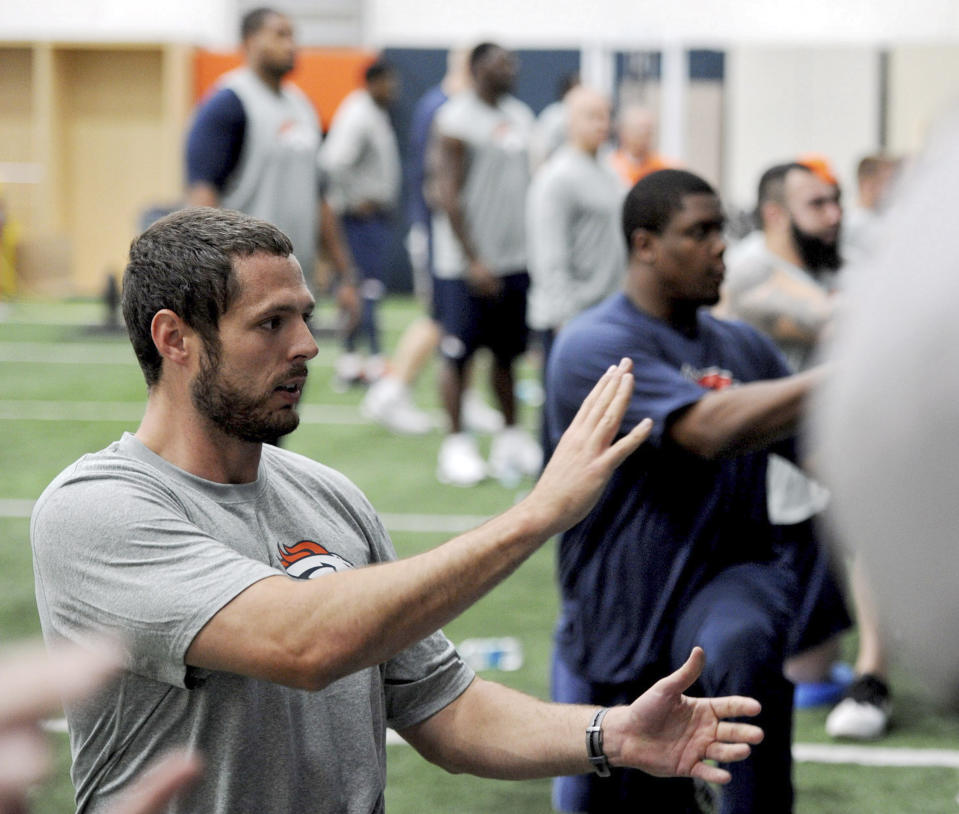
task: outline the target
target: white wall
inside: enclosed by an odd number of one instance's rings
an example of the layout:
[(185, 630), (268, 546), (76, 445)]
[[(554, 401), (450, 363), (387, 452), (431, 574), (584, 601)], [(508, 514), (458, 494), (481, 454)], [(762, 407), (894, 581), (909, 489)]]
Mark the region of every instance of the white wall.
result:
[(889, 101), (890, 111), (889, 150), (900, 155), (915, 152), (924, 142), (930, 128), (946, 109), (959, 104), (959, 45), (897, 48), (891, 53), (889, 75)]
[[(927, 125), (946, 100), (959, 94), (959, 4), (954, 0), (688, 0), (672, 3), (650, 0), (379, 0), (311, 0), (330, 13), (359, 8), (363, 27), (362, 46), (444, 46), (492, 38), (510, 45), (582, 48), (588, 56), (587, 65), (608, 81), (610, 50), (651, 49), (674, 53), (687, 48), (714, 47), (728, 51), (722, 174), (725, 194), (741, 206), (751, 203), (758, 174), (769, 163), (809, 150), (828, 154), (848, 187), (854, 162), (864, 152), (878, 147), (878, 49), (891, 47), (889, 145), (894, 150), (915, 150)], [(0, 39), (7, 41), (182, 42), (215, 47), (234, 47), (239, 6), (249, 5), (245, 0), (0, 0)], [(680, 158), (692, 158), (703, 149), (690, 144), (690, 132), (676, 126), (673, 140)], [(296, 7), (310, 6), (310, 0), (290, 0)], [(682, 109), (670, 121), (683, 122)]]
[(726, 115), (724, 192), (727, 202), (750, 208), (755, 202), (755, 192), (760, 174), (767, 167), (811, 151), (827, 155), (840, 178), (848, 200), (855, 199), (854, 170), (860, 156), (879, 147), (879, 51), (869, 48), (736, 48), (726, 55)]
[(643, 44), (678, 41), (695, 47), (736, 43), (857, 43), (933, 41), (955, 41), (959, 36), (959, 4), (952, 0), (827, 0), (681, 0), (672, 3), (657, 0), (461, 0), (366, 0), (366, 30), (370, 45), (383, 44), (442, 47), (489, 37), (510, 45), (519, 44), (573, 47), (597, 43), (632, 49)]
[(216, 45), (231, 46), (237, 41), (236, 0), (116, 0), (0, 0), (0, 39), (7, 41), (118, 42), (177, 42), (212, 46)]
[[(669, 4), (660, 0), (426, 0), (317, 0), (317, 5), (335, 11), (340, 5), (362, 5), (364, 45), (447, 45), (489, 36), (508, 44), (572, 47), (599, 44), (622, 49), (676, 42), (692, 47), (723, 47), (738, 43), (824, 44), (946, 42), (959, 42), (959, 4), (952, 0), (718, 0), (683, 0)], [(203, 44), (235, 44), (236, 0), (0, 0), (0, 40), (188, 41)]]

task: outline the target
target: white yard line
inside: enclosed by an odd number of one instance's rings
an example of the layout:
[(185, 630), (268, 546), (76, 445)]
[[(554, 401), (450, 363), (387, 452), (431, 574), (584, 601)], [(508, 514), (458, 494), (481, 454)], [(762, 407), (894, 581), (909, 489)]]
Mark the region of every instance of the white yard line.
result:
[(793, 747), (793, 756), (797, 762), (843, 764), (885, 767), (936, 767), (959, 768), (959, 751), (942, 749), (904, 748), (853, 745), (797, 743)]
[(0, 499), (0, 518), (15, 518), (13, 519), (28, 518), (31, 516), (34, 501), (26, 499)]
[[(396, 532), (445, 533), (459, 533), (479, 526), (489, 518), (484, 515), (469, 515), (381, 513), (380, 517), (388, 530)], [(24, 499), (0, 499), (0, 518), (29, 518), (34, 504), (34, 500)]]
[[(0, 345), (0, 363), (59, 364), (84, 365), (127, 365), (135, 368), (137, 363), (131, 347), (128, 343), (98, 342), (20, 342), (2, 341)], [(327, 344), (322, 344), (313, 362), (317, 365), (331, 365), (340, 353), (339, 349)]]
[[(796, 762), (900, 768), (933, 767), (959, 768), (959, 751), (939, 749), (892, 748), (888, 747), (824, 744), (798, 743), (793, 745), (793, 757)], [(65, 719), (57, 719), (44, 722), (44, 728), (49, 731), (65, 733), (67, 729)], [(386, 735), (386, 745), (407, 745), (406, 741), (392, 729), (388, 729)]]
[[(959, 751), (938, 749), (891, 748), (886, 747), (798, 743), (793, 745), (793, 757), (796, 762), (807, 763), (835, 764), (899, 768), (934, 767), (959, 768)], [(387, 729), (386, 745), (407, 745), (406, 741), (395, 731)]]
[(143, 416), (145, 402), (79, 402), (32, 400), (2, 400), (0, 404), (0, 420), (24, 421), (29, 420), (47, 421), (118, 422), (139, 423)]
[(0, 362), (40, 364), (63, 364), (136, 365), (136, 360), (130, 344), (63, 342), (8, 342), (0, 342)]
[[(106, 307), (102, 302), (89, 302), (63, 308), (50, 308), (47, 304), (11, 303), (9, 312), (0, 319), (0, 324), (17, 327), (50, 326), (101, 328), (105, 321)], [(401, 331), (422, 313), (418, 308), (394, 310), (390, 308), (382, 308), (379, 316), (381, 327), (386, 330)], [(335, 316), (332, 312), (332, 303), (323, 296), (318, 302), (318, 311), (314, 315), (314, 324), (321, 328), (331, 328)], [(122, 324), (122, 314), (117, 313), (121, 330), (118, 336), (123, 336)], [(405, 299), (402, 294), (396, 299)]]
[(380, 513), (379, 515), (387, 529), (392, 532), (412, 532), (427, 533), (431, 532), (446, 533), (459, 533), (475, 528), (488, 520), (489, 516), (476, 515), (418, 514)]

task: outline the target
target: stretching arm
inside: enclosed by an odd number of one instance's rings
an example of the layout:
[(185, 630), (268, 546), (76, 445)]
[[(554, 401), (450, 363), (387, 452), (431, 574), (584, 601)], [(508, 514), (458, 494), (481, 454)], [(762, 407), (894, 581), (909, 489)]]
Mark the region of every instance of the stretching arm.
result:
[[(281, 576), (265, 578), (240, 593), (203, 627), (187, 651), (187, 665), (226, 671), (315, 690), (342, 676), (382, 662), (444, 625), (506, 577), (548, 538), (572, 525), (588, 512), (614, 470), (648, 436), (650, 422), (643, 422), (614, 443), (634, 383), (628, 359), (602, 377), (567, 430), (546, 470), (529, 496), (509, 511), (431, 551), (412, 558), (333, 574), (316, 581), (297, 581)], [(297, 625), (287, 624), (290, 617), (299, 620)]]
[(680, 446), (695, 454), (708, 459), (727, 457), (767, 448), (772, 444), (795, 433), (809, 394), (825, 379), (824, 367), (818, 367), (797, 375), (778, 379), (755, 382), (708, 393), (673, 420), (668, 429), (669, 437)]
[[(585, 730), (598, 708), (586, 706), (547, 703), (492, 682), (476, 679), (458, 699), (424, 722), (400, 732), (426, 758), (452, 772), (464, 772), (503, 779), (520, 779), (585, 773), (591, 770), (585, 745)], [(702, 650), (696, 647), (687, 662), (677, 671), (658, 682), (631, 705), (611, 708), (602, 726), (604, 750), (612, 766), (634, 767), (659, 776), (695, 776), (711, 782), (726, 783), (730, 778), (729, 772), (703, 761), (712, 760), (723, 762), (743, 760), (762, 738), (762, 730), (750, 724), (726, 722), (724, 718), (757, 715), (760, 703), (747, 697), (692, 698), (682, 694), (698, 677), (706, 660)]]

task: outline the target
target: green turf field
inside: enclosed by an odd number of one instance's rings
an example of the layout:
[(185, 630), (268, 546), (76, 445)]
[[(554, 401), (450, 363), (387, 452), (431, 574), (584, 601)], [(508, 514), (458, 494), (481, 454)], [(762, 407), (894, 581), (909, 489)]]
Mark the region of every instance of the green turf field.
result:
[[(125, 430), (136, 429), (146, 390), (124, 335), (107, 335), (84, 327), (102, 321), (101, 306), (91, 302), (43, 303), (14, 303), (0, 324), (0, 506), (6, 507), (0, 515), (0, 643), (38, 635), (25, 509), (53, 476), (82, 453), (102, 448)], [(388, 521), (401, 557), (441, 543), (449, 534), (403, 530), (408, 515), (487, 516), (512, 504), (531, 483), (510, 490), (492, 482), (467, 490), (439, 485), (433, 475), (440, 433), (417, 439), (395, 437), (375, 425), (306, 423), (289, 438), (288, 446), (341, 470), (357, 482)], [(959, 770), (934, 765), (903, 768), (801, 762), (796, 769), (798, 814), (897, 813), (945, 814), (959, 812)], [(547, 545), (490, 595), (445, 629), (454, 642), (475, 636), (514, 635), (522, 641), (526, 657), (522, 670), (490, 674), (510, 685), (543, 697), (547, 694), (550, 633), (556, 611), (552, 545)], [(549, 782), (506, 783), (447, 774), (425, 763), (408, 746), (389, 747), (388, 809), (393, 814), (440, 812), (523, 814), (549, 811)], [(916, 692), (906, 665), (895, 674), (896, 712), (894, 730), (878, 746), (902, 749), (959, 749), (959, 715), (930, 709)], [(362, 392), (336, 393), (330, 386), (335, 349), (327, 339), (312, 366), (306, 405), (357, 405)], [(52, 783), (37, 792), (35, 810), (45, 814), (73, 810), (65, 735), (52, 735), (58, 751)], [(409, 299), (388, 300), (383, 313), (388, 346), (420, 311)], [(828, 744), (823, 729), (825, 709), (797, 713), (796, 742)], [(432, 368), (417, 386), (417, 400), (424, 406), (437, 407)], [(533, 362), (526, 362), (521, 375), (534, 380), (538, 375)], [(536, 412), (527, 407), (525, 417), (534, 427)]]

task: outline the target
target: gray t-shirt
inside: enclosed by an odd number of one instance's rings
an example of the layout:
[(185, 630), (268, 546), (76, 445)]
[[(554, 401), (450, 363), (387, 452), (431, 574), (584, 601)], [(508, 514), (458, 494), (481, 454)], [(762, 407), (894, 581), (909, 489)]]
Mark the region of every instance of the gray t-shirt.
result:
[(275, 92), (247, 67), (241, 67), (223, 75), (217, 86), (231, 89), (241, 101), (246, 117), (243, 145), (237, 166), (231, 174), (223, 191), (221, 203), (226, 208), (235, 209), (275, 224), (289, 236), (307, 281), (312, 281), (315, 273), (320, 176), (319, 171), (320, 127), (315, 111), (306, 96), (293, 83), (284, 83), (279, 93)]
[(398, 201), (401, 182), (401, 167), (398, 144), (388, 112), (377, 104), (366, 89), (358, 89), (345, 98), (335, 114), (321, 154), (321, 164), (329, 175), (331, 201), (338, 211), (348, 213), (367, 203), (372, 203), (384, 210), (394, 210)]
[(396, 558), (393, 547), (379, 519), (360, 491), (341, 474), (290, 451), (265, 445), (256, 482), (237, 485), (215, 484), (178, 469), (127, 434), (103, 451), (85, 456), (58, 476), (37, 501), (31, 524), (37, 599), (45, 640), (80, 640), (98, 630), (122, 635), (131, 652), (127, 671), (93, 699), (67, 708), (79, 812), (102, 812), (154, 758), (175, 746), (187, 745), (203, 753), (208, 767), (199, 784), (171, 812), (286, 814), (293, 812), (382, 812), (386, 727), (404, 728), (424, 720), (460, 696), (474, 676), (442, 633), (434, 634), (383, 664), (350, 675), (315, 693), (228, 673), (186, 668), (183, 658), (193, 638), (219, 609), (258, 579), (284, 574), (306, 578)]
[[(812, 285), (827, 293), (834, 291), (838, 285), (835, 272), (824, 272), (816, 275), (785, 260), (768, 249), (762, 232), (757, 231), (746, 236), (742, 241), (727, 252), (726, 259), (727, 272), (724, 287), (725, 308), (728, 316), (745, 321), (768, 334), (772, 333), (771, 326), (777, 318), (786, 313), (790, 316), (812, 325), (818, 330), (825, 324), (826, 316), (807, 313), (805, 307), (787, 299), (759, 295), (765, 282), (776, 272), (781, 272), (804, 287)], [(794, 372), (804, 371), (814, 363), (816, 347), (808, 341), (778, 339), (773, 338)], [(790, 307), (794, 309), (800, 307), (801, 311), (790, 313), (783, 310)]]
[(529, 326), (538, 330), (557, 329), (574, 316), (617, 290), (623, 282), (626, 265), (626, 249), (620, 221), (620, 213), (626, 189), (607, 163), (567, 143), (560, 148), (538, 171), (530, 188), (527, 204), (528, 264), (531, 281), (528, 315)]
[[(505, 275), (526, 269), (525, 201), (530, 178), (528, 150), (534, 118), (532, 112), (524, 103), (509, 95), (502, 96), (492, 107), (470, 90), (451, 97), (438, 111), (435, 121), (435, 133), (462, 141), (466, 146), (466, 176), (461, 195), (466, 227), (481, 260), (496, 274)], [(467, 270), (468, 261), (445, 213), (438, 210), (433, 215), (435, 274), (440, 279), (461, 279)]]

